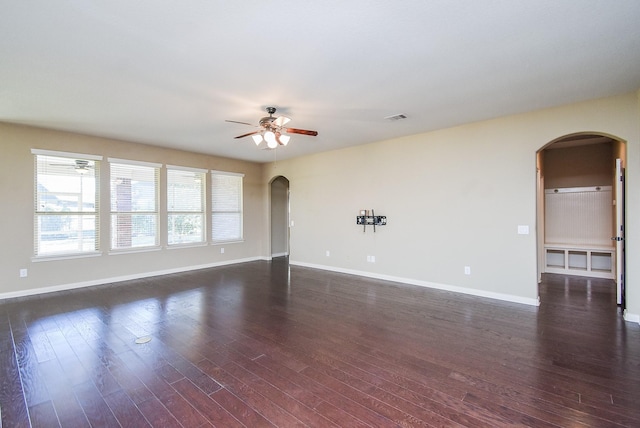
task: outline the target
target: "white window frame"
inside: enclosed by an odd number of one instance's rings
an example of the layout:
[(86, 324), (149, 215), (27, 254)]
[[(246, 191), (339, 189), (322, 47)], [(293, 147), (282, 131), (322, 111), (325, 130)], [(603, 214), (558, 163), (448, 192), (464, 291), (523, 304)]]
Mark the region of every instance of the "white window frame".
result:
[[(160, 249), (160, 217), (159, 208), (160, 170), (163, 164), (115, 158), (108, 158), (110, 182), (110, 223), (111, 227), (110, 246), (110, 254), (147, 251), (151, 251)], [(154, 170), (154, 204), (153, 209), (140, 209), (120, 210), (114, 207), (114, 195), (117, 195), (118, 190), (116, 186), (121, 185), (117, 182), (122, 177), (114, 177), (114, 165), (125, 167), (131, 167), (131, 171), (138, 167), (145, 168), (150, 168)], [(131, 245), (127, 246), (122, 246), (114, 245), (114, 234), (118, 233), (119, 227), (114, 224), (118, 216), (153, 216), (155, 224), (153, 228), (153, 243), (133, 245), (133, 228), (129, 237), (131, 240)]]
[[(211, 170), (211, 195), (212, 199), (211, 206), (211, 238), (212, 244), (217, 244), (231, 242), (241, 242), (244, 240), (243, 233), (243, 202), (244, 174), (224, 171)], [(224, 206), (227, 202), (218, 203), (218, 199), (227, 195), (220, 195), (215, 193), (221, 189), (219, 189), (216, 183), (216, 177), (239, 177), (238, 186), (240, 188), (230, 194), (236, 201), (229, 201), (228, 206)], [(235, 215), (237, 218), (237, 227), (234, 234), (221, 239), (217, 237), (216, 229), (220, 223), (218, 216), (222, 216), (232, 220)], [(237, 205), (234, 209), (233, 205)]]
[[(103, 156), (87, 154), (36, 149), (31, 149), (34, 158), (34, 261), (97, 256), (101, 254), (100, 245), (100, 165)], [(81, 204), (82, 209), (75, 211), (62, 211), (48, 210), (42, 204), (42, 197), (44, 192), (40, 191), (38, 186), (39, 182), (39, 157), (49, 157), (60, 158), (61, 162), (80, 159), (94, 162), (92, 167), (93, 171), (92, 177), (94, 181), (93, 210), (87, 211), (83, 199), (84, 192), (75, 190), (67, 192), (51, 191), (62, 196), (66, 195), (72, 198), (76, 198), (76, 204)], [(85, 218), (93, 217), (93, 249), (83, 250), (84, 245), (81, 240), (76, 241), (77, 248), (71, 249), (62, 249), (58, 251), (42, 251), (42, 240), (41, 219), (51, 218), (77, 217), (75, 220), (78, 224), (78, 236), (82, 235)], [(76, 171), (69, 169), (74, 173), (67, 174), (69, 178), (75, 178)], [(69, 167), (73, 169), (73, 164), (69, 162)], [(60, 174), (60, 177), (65, 177), (65, 174)], [(77, 177), (83, 176), (78, 173)]]
[[(167, 247), (174, 248), (189, 246), (207, 245), (207, 229), (206, 200), (206, 183), (208, 170), (195, 168), (171, 165), (166, 165), (167, 180), (166, 191), (167, 195), (166, 199), (167, 203), (167, 228), (166, 233)], [(201, 179), (200, 198), (200, 209), (184, 210), (175, 209), (172, 203), (176, 195), (172, 195), (172, 178), (171, 180), (172, 171), (177, 172), (183, 172), (196, 174), (200, 174)], [(200, 216), (201, 228), (201, 235), (200, 240), (194, 241), (189, 240), (182, 242), (172, 242), (172, 237), (169, 232), (172, 228), (172, 216)]]

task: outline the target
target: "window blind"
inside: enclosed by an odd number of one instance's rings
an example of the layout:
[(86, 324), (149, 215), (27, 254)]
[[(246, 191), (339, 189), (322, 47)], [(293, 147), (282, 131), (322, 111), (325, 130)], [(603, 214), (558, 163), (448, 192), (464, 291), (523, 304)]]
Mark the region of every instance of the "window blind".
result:
[(243, 175), (239, 174), (224, 172), (212, 171), (211, 176), (212, 206), (212, 242), (237, 241), (243, 239), (243, 200), (242, 196), (243, 186)]
[(206, 171), (167, 166), (167, 239), (168, 245), (174, 245), (205, 242), (205, 199), (204, 195)]
[(158, 204), (159, 166), (154, 164), (146, 164), (138, 162), (116, 161), (110, 160), (111, 248), (115, 250), (136, 248), (153, 247), (159, 245), (158, 234)]
[(48, 256), (84, 254), (100, 251), (99, 195), (100, 157), (81, 154), (33, 150), (35, 161), (35, 191), (34, 252), (35, 256)]

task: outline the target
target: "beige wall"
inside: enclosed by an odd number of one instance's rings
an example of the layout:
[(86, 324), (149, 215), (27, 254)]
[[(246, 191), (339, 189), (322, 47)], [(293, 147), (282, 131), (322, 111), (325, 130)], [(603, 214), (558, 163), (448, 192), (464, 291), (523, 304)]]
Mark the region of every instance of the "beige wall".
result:
[[(640, 242), (640, 208), (637, 188), (640, 184), (640, 137), (637, 93), (593, 101), (503, 118), (279, 162), (265, 168), (265, 181), (277, 175), (285, 175), (290, 181), (291, 220), (296, 224), (291, 229), (290, 259), (293, 263), (404, 281), (534, 304), (537, 298), (536, 261), (536, 152), (550, 142), (562, 136), (584, 131), (609, 134), (627, 142), (627, 215), (628, 307), (631, 314), (640, 314), (640, 251), (634, 251), (634, 244)], [(373, 208), (377, 214), (388, 216), (388, 224), (374, 231), (354, 225), (359, 210)], [(517, 225), (529, 225), (530, 235), (518, 235)], [(376, 256), (376, 263), (367, 263), (367, 255)], [(464, 266), (471, 266), (471, 275), (464, 275)]]
[[(269, 182), (280, 174), (290, 180), (291, 235), (290, 258), (294, 263), (397, 280), (534, 304), (537, 298), (536, 263), (536, 151), (562, 136), (580, 132), (606, 133), (627, 142), (627, 305), (631, 317), (640, 317), (640, 251), (634, 250), (640, 241), (640, 129), (640, 92), (503, 118), (284, 161), (262, 165), (99, 138), (0, 123), (0, 193), (3, 203), (0, 232), (4, 245), (0, 246), (0, 297), (27, 294), (49, 287), (94, 283), (106, 280), (270, 256), (271, 240)], [(213, 246), (108, 256), (103, 238), (104, 255), (94, 258), (33, 262), (33, 148), (75, 152), (244, 173), (245, 243), (225, 245), (225, 253), (220, 255), (219, 246)], [(372, 209), (388, 218), (388, 225), (364, 232), (354, 221), (360, 209)], [(530, 235), (517, 235), (517, 225), (529, 225)], [(20, 268), (29, 268), (28, 278), (18, 278)], [(376, 263), (367, 263), (367, 255), (376, 256)], [(471, 275), (464, 275), (464, 266), (471, 266)]]
[[(0, 298), (31, 294), (38, 291), (92, 284), (118, 279), (227, 263), (233, 261), (263, 257), (262, 240), (264, 224), (262, 213), (264, 194), (261, 181), (262, 166), (258, 164), (100, 138), (0, 123), (0, 192), (3, 210), (0, 214), (0, 234), (3, 243), (0, 247)], [(244, 242), (200, 247), (163, 249), (156, 251), (109, 255), (109, 196), (106, 186), (101, 194), (102, 220), (101, 246), (103, 253), (100, 257), (78, 258), (65, 260), (33, 261), (34, 158), (31, 152), (33, 148), (95, 155), (166, 164), (244, 173)], [(101, 169), (102, 183), (108, 183), (108, 167)], [(19, 278), (19, 271), (22, 267), (28, 269), (28, 278)], [(165, 183), (161, 181), (160, 200), (164, 200), (166, 193)], [(225, 250), (224, 255), (219, 251), (222, 246)]]

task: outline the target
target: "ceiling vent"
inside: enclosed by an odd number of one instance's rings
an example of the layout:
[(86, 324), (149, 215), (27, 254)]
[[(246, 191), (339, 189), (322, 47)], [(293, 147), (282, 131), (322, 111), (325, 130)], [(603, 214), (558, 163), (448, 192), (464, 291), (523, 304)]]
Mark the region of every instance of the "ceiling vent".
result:
[(384, 118), (385, 120), (394, 121), (402, 120), (407, 118), (407, 116), (403, 114), (398, 114), (394, 115), (388, 116)]

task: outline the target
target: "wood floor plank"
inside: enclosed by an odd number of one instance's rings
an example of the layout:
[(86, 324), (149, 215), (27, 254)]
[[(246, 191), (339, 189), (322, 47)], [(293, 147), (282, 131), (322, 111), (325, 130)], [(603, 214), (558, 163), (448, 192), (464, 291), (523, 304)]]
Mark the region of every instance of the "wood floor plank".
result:
[[(260, 410), (264, 417), (276, 426), (297, 427), (306, 426), (302, 421), (291, 414), (285, 408), (290, 400), (284, 400), (284, 407), (273, 394), (268, 393), (263, 395), (248, 384), (207, 360), (202, 360), (198, 365), (201, 369), (219, 382), (227, 389), (250, 406)], [(323, 421), (325, 426), (329, 425), (328, 421)], [(294, 409), (294, 413), (297, 413)]]
[(39, 371), (50, 396), (58, 418), (62, 426), (76, 426), (80, 427), (89, 425), (83, 410), (74, 393), (72, 383), (70, 383), (60, 363), (57, 359), (50, 359), (39, 363)]
[[(221, 368), (221, 379), (224, 383), (225, 375), (232, 376), (238, 379), (272, 401), (278, 406), (284, 409), (298, 419), (310, 426), (334, 426), (331, 422), (332, 418), (326, 418), (326, 415), (317, 411), (322, 403), (322, 399), (311, 392), (298, 387), (294, 384), (285, 384), (280, 382), (272, 377), (264, 376), (254, 373), (245, 367), (246, 364), (239, 364), (233, 361), (227, 361)], [(345, 415), (343, 420), (348, 421), (353, 418)], [(203, 367), (211, 363), (203, 362)], [(359, 425), (354, 422), (354, 426)]]
[(223, 388), (211, 394), (210, 397), (212, 398), (239, 421), (246, 426), (255, 427), (273, 427), (274, 425), (240, 399), (226, 389)]
[[(350, 426), (464, 426), (471, 427), (534, 426), (619, 427), (640, 426), (640, 325), (624, 321), (615, 302), (615, 284), (609, 280), (545, 274), (539, 286), (541, 305), (536, 307), (303, 267), (289, 266), (286, 257), (141, 279), (0, 302), (0, 409), (3, 427), (54, 426), (184, 426), (195, 427), (230, 426)], [(150, 335), (151, 342), (136, 345), (135, 338)]]
[(197, 387), (187, 379), (183, 379), (174, 383), (175, 388), (185, 399), (194, 404), (199, 411), (215, 426), (228, 427), (242, 427), (243, 425), (218, 403)]
[(182, 426), (178, 421), (163, 405), (157, 397), (153, 397), (148, 400), (138, 404), (138, 407), (142, 413), (153, 427), (181, 428)]
[(0, 410), (2, 426), (21, 427), (30, 427), (29, 415), (25, 399), (23, 386), (20, 377), (19, 368), (14, 345), (13, 336), (8, 315), (5, 311), (0, 311), (0, 379), (2, 379), (2, 386), (0, 389)]
[(15, 350), (18, 362), (20, 377), (22, 384), (27, 405), (30, 407), (50, 400), (49, 394), (46, 387), (39, 369), (39, 364), (29, 337), (25, 330), (21, 331), (14, 331), (14, 336)]
[[(380, 419), (379, 423), (386, 425), (392, 423), (401, 426), (429, 426), (440, 425), (446, 422), (442, 419), (435, 421), (429, 417), (425, 417), (428, 421), (410, 414), (403, 410), (397, 408), (397, 402), (392, 402), (380, 400), (365, 389), (360, 389), (334, 377), (326, 374), (312, 367), (308, 367), (300, 373), (312, 379), (330, 389), (333, 394), (337, 394), (358, 404), (374, 413)], [(449, 426), (459, 426), (449, 420)]]
[(32, 428), (53, 428), (61, 426), (56, 413), (53, 403), (50, 401), (46, 401), (29, 407), (29, 411)]
[(195, 409), (186, 399), (176, 392), (176, 393), (165, 397), (160, 400), (166, 409), (173, 415), (175, 419), (185, 426), (192, 427), (198, 427), (207, 424), (206, 418)]
[(111, 410), (98, 390), (89, 380), (83, 384), (74, 386), (74, 391), (78, 401), (82, 407), (89, 421), (92, 426), (109, 427), (119, 427), (120, 425)]
[(130, 398), (123, 390), (122, 390), (111, 393), (105, 396), (105, 401), (112, 411), (118, 421), (123, 427), (136, 428), (142, 428), (151, 426), (134, 402)]

